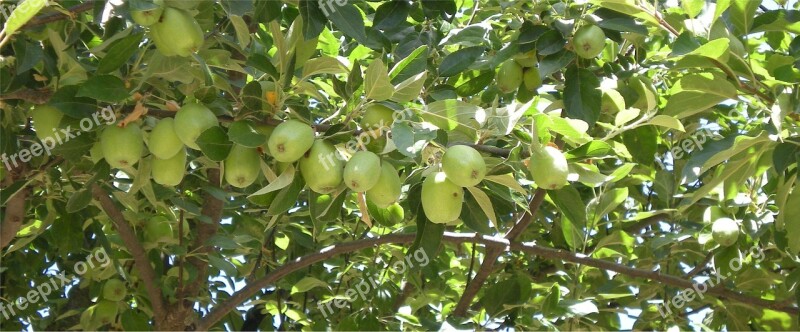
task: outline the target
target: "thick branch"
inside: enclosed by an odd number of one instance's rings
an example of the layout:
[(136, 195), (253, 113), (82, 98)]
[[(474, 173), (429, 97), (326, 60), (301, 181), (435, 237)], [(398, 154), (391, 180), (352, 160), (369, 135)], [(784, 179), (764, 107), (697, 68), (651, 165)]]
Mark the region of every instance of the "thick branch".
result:
[[(460, 317), (465, 315), (467, 310), (475, 297), (483, 286), (485, 282), (492, 273), (494, 265), (502, 252), (501, 250), (487, 248), (485, 257), (475, 277), (470, 281), (455, 308), (453, 314)], [(510, 241), (515, 241), (531, 223), (533, 219), (531, 214), (535, 214), (543, 202), (546, 195), (546, 190), (542, 189), (537, 189), (529, 204), (529, 211), (532, 213), (524, 213), (520, 219), (504, 237)]]
[[(17, 192), (9, 199), (4, 211), (4, 216), (2, 226), (0, 229), (0, 249), (7, 247), (16, 236), (25, 219), (26, 211), (26, 201), (31, 192), (30, 186), (26, 186)], [(4, 180), (5, 189), (19, 179), (22, 179), (26, 165), (22, 164), (18, 168), (10, 169), (8, 174)]]
[[(196, 268), (198, 277), (197, 282), (191, 283), (185, 289), (181, 291), (181, 298), (185, 299), (197, 296), (201, 287), (205, 287), (208, 276), (208, 263), (204, 257), (214, 249), (206, 243), (211, 237), (217, 233), (223, 210), (224, 202), (218, 199), (208, 192), (205, 195), (202, 214), (210, 219), (210, 222), (197, 221), (197, 234), (190, 250), (193, 254), (186, 260)], [(220, 185), (220, 170), (216, 168), (208, 169), (208, 180), (211, 185), (218, 188)], [(193, 307), (194, 303), (183, 303), (189, 307)]]
[(125, 245), (130, 252), (134, 260), (134, 264), (144, 284), (146, 291), (151, 303), (156, 322), (161, 321), (165, 315), (165, 309), (162, 294), (158, 285), (158, 279), (142, 245), (138, 240), (133, 230), (119, 209), (110, 198), (108, 193), (97, 184), (93, 184), (92, 191), (95, 200), (99, 202), (101, 206), (113, 223)]
[[(38, 26), (53, 22), (62, 20), (72, 18), (72, 16), (61, 13), (54, 13), (52, 14), (48, 14), (42, 15), (35, 17), (28, 22), (23, 28), (29, 28)], [(94, 7), (94, 3), (100, 0), (92, 0), (70, 7), (67, 11), (72, 15), (84, 12), (90, 10)]]
[[(284, 265), (265, 276), (249, 284), (216, 307), (196, 325), (196, 330), (208, 330), (232, 310), (263, 289), (292, 273), (299, 271), (315, 263), (323, 261), (337, 255), (353, 252), (384, 244), (404, 244), (413, 242), (416, 234), (393, 234), (375, 238), (367, 239), (326, 247), (314, 253), (297, 259)], [(443, 241), (457, 244), (469, 242), (479, 243), (494, 250), (505, 251), (517, 251), (524, 252), (550, 259), (557, 259), (567, 262), (589, 266), (628, 276), (647, 279), (682, 288), (691, 288), (695, 285), (692, 281), (686, 280), (652, 271), (637, 269), (608, 261), (587, 257), (581, 254), (541, 246), (531, 243), (511, 243), (507, 239), (459, 233), (445, 232)], [(708, 293), (724, 298), (792, 314), (800, 313), (797, 307), (779, 302), (766, 300), (741, 294), (724, 288), (709, 289)]]

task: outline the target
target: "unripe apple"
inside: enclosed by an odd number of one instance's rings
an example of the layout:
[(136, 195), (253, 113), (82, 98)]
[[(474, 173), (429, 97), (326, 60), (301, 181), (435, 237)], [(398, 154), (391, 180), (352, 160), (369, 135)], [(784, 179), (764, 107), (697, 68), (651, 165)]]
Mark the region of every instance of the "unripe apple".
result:
[(299, 168), (302, 175), (310, 189), (315, 192), (322, 194), (326, 194), (331, 193), (337, 189), (343, 181), (343, 173), (345, 162), (338, 157), (338, 153), (333, 144), (323, 140), (316, 140), (308, 152), (299, 160)]
[(519, 88), (523, 81), (523, 67), (519, 65), (515, 60), (511, 59), (506, 61), (501, 65), (496, 77), (497, 85), (501, 92), (506, 93), (510, 93)]
[(101, 146), (104, 157), (108, 164), (114, 168), (122, 168), (131, 167), (138, 162), (144, 150), (144, 144), (141, 130), (137, 124), (131, 123), (123, 128), (113, 125), (107, 126), (103, 131), (100, 137)]
[(380, 159), (375, 153), (368, 151), (359, 151), (352, 156), (345, 166), (343, 176), (345, 184), (347, 187), (356, 192), (364, 192), (370, 189), (376, 185), (379, 179), (381, 172), (381, 163)]
[(158, 6), (158, 7), (146, 10), (138, 11), (132, 11), (131, 16), (134, 22), (142, 26), (149, 26), (157, 23), (160, 19), (163, 12), (163, 0), (156, 0), (152, 2)]
[(444, 172), (438, 172), (429, 175), (423, 182), (421, 194), (422, 207), (428, 219), (434, 223), (449, 223), (458, 219), (461, 213), (463, 202), (463, 188), (450, 181)]
[(108, 279), (104, 285), (102, 290), (103, 298), (110, 301), (121, 301), (125, 298), (127, 294), (127, 290), (126, 286), (124, 282), (118, 279)]
[(168, 219), (163, 216), (157, 216), (152, 218), (145, 223), (144, 232), (145, 241), (149, 243), (167, 243), (173, 241), (173, 232), (172, 227)]
[(64, 115), (60, 110), (52, 106), (46, 105), (38, 105), (33, 107), (30, 113), (37, 138), (43, 141), (48, 137), (55, 140), (56, 135), (60, 135), (58, 129)]
[(92, 322), (100, 326), (110, 324), (115, 322), (118, 311), (118, 303), (114, 301), (104, 300), (100, 300), (94, 306)]
[(551, 146), (544, 146), (544, 147), (532, 150), (529, 165), (529, 170), (535, 183), (541, 188), (550, 190), (559, 189), (567, 185), (569, 172), (567, 160), (562, 152), (556, 148)]
[(535, 67), (538, 63), (537, 55), (535, 50), (525, 53), (521, 53), (514, 56), (514, 60), (521, 66), (525, 68)]
[(175, 120), (171, 118), (164, 118), (157, 123), (150, 133), (148, 140), (148, 146), (151, 153), (156, 157), (162, 159), (168, 159), (174, 156), (183, 150), (184, 145), (179, 136), (176, 134), (174, 124)]
[(206, 130), (210, 128), (218, 125), (218, 121), (213, 112), (204, 105), (194, 103), (190, 103), (183, 106), (176, 114), (173, 126), (176, 134), (184, 144), (193, 149), (197, 150), (201, 149), (196, 143), (197, 138)]
[(538, 67), (532, 67), (524, 69), (523, 79), (523, 83), (525, 87), (530, 91), (535, 92), (542, 84), (542, 78), (541, 80)]
[(295, 120), (287, 120), (276, 127), (273, 132), (268, 141), (268, 145), (270, 153), (278, 162), (292, 163), (298, 160), (310, 149), (314, 142), (315, 133), (313, 129), (305, 123)]
[(381, 173), (377, 183), (370, 189), (366, 191), (366, 199), (380, 208), (387, 208), (396, 202), (400, 198), (402, 183), (396, 169), (389, 162), (383, 162), (381, 166)]
[(585, 25), (576, 31), (573, 37), (573, 44), (575, 52), (580, 58), (590, 59), (595, 57), (601, 53), (605, 46), (605, 41), (606, 37), (602, 29), (594, 25)]
[(202, 29), (196, 20), (185, 10), (171, 7), (168, 7), (164, 9), (160, 20), (151, 26), (151, 34), (158, 50), (166, 56), (176, 55), (186, 57), (197, 51), (203, 44), (204, 38)]
[(379, 130), (385, 128), (391, 128), (394, 120), (394, 110), (381, 104), (372, 104), (366, 108), (360, 124), (363, 130), (368, 131)]
[(161, 159), (153, 156), (151, 170), (151, 178), (157, 183), (166, 186), (176, 186), (181, 183), (185, 175), (187, 156), (186, 152), (182, 148), (182, 150), (174, 155), (174, 156), (167, 159)]
[(225, 180), (231, 185), (238, 188), (245, 188), (255, 182), (261, 172), (261, 158), (255, 148), (246, 147), (238, 144), (234, 144), (229, 154), (225, 160)]
[(719, 244), (726, 247), (735, 244), (738, 238), (739, 232), (740, 231), (737, 222), (729, 218), (718, 218), (712, 225), (712, 238)]
[(448, 179), (457, 185), (464, 187), (469, 187), (474, 186), (481, 182), (485, 176), (486, 172), (486, 165), (484, 160), (478, 151), (471, 147), (464, 145), (456, 145), (447, 149), (442, 159), (442, 169), (447, 175)]

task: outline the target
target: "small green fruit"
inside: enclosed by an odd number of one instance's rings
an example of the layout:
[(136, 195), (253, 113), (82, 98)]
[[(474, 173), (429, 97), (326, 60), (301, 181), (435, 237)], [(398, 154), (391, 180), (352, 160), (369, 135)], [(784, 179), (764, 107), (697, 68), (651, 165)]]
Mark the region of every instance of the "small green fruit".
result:
[(182, 9), (168, 7), (163, 9), (163, 13), (160, 20), (151, 26), (151, 34), (156, 47), (163, 55), (168, 56), (176, 55), (186, 57), (197, 51), (203, 44), (204, 38), (202, 29), (198, 23), (189, 13)]
[(104, 284), (102, 292), (104, 299), (111, 301), (121, 301), (125, 298), (127, 294), (127, 290), (126, 286), (124, 282), (118, 279), (110, 279)]
[(712, 225), (712, 238), (718, 243), (722, 246), (726, 247), (735, 244), (738, 238), (739, 232), (739, 227), (737, 223), (733, 220), (729, 218), (718, 218)]
[(229, 154), (225, 160), (225, 180), (231, 185), (238, 188), (245, 188), (255, 182), (261, 171), (260, 165), (261, 159), (256, 149), (234, 144)]
[(134, 22), (142, 26), (149, 26), (154, 24), (158, 22), (161, 18), (163, 11), (163, 1), (153, 1), (158, 7), (152, 9), (140, 11), (132, 11), (131, 16)]
[(299, 166), (300, 171), (307, 184), (312, 191), (322, 194), (328, 194), (334, 192), (341, 184), (343, 180), (344, 161), (340, 158), (336, 149), (333, 144), (323, 140), (317, 140), (313, 144), (309, 151), (300, 159)]
[(463, 188), (450, 181), (444, 172), (438, 172), (430, 175), (423, 181), (421, 196), (423, 210), (430, 221), (434, 223), (449, 223), (458, 219), (461, 213), (463, 202)]
[(608, 114), (615, 114), (624, 109), (625, 109), (625, 102), (623, 97), (618, 91), (611, 89), (602, 89), (601, 109), (601, 113)]
[(389, 162), (383, 162), (381, 166), (381, 172), (377, 183), (370, 189), (366, 191), (366, 199), (370, 201), (378, 207), (381, 208), (386, 208), (397, 202), (401, 194), (402, 183), (398, 174), (394, 167)]
[(114, 168), (122, 168), (131, 167), (138, 162), (144, 150), (144, 146), (142, 133), (138, 125), (134, 124), (129, 124), (123, 128), (112, 125), (106, 127), (101, 135), (100, 139), (103, 155), (108, 164)]
[(313, 129), (305, 123), (295, 120), (289, 120), (282, 123), (275, 128), (268, 141), (268, 145), (270, 153), (277, 161), (289, 163), (297, 161), (310, 149), (314, 142), (315, 133)]
[(542, 85), (542, 81), (539, 71), (537, 67), (531, 67), (524, 70), (523, 79), (524, 86), (530, 91), (535, 92)]
[(535, 67), (538, 63), (537, 55), (535, 49), (534, 51), (530, 51), (526, 53), (517, 54), (514, 59), (519, 65), (525, 68)]
[(38, 138), (43, 141), (47, 138), (55, 139), (60, 133), (58, 129), (64, 115), (60, 110), (52, 106), (46, 105), (37, 105), (31, 110), (30, 114), (32, 118), (35, 131)]
[(565, 186), (568, 182), (568, 177), (569, 173), (567, 160), (562, 152), (551, 146), (545, 146), (540, 149), (534, 149), (531, 154), (529, 169), (535, 183), (541, 188), (550, 190), (559, 189)]
[(497, 85), (501, 92), (506, 93), (510, 93), (517, 89), (523, 82), (523, 67), (521, 66), (515, 61), (512, 59), (504, 62), (501, 66), (496, 76)]
[(386, 208), (388, 212), (388, 221), (392, 224), (396, 224), (401, 222), (405, 220), (404, 209), (398, 203), (394, 203)]
[(152, 218), (145, 223), (144, 232), (145, 241), (149, 243), (165, 243), (172, 242), (174, 236), (171, 224), (167, 218), (162, 216), (157, 216)]
[(573, 42), (575, 53), (582, 58), (586, 59), (590, 59), (595, 57), (601, 53), (605, 46), (605, 39), (606, 37), (602, 29), (594, 25), (585, 25), (576, 31), (573, 37)]
[(447, 149), (442, 159), (442, 166), (443, 170), (447, 175), (448, 179), (457, 185), (464, 187), (469, 187), (474, 186), (481, 182), (485, 176), (486, 172), (486, 165), (484, 160), (478, 151), (471, 147), (464, 145), (456, 145)]
[(381, 172), (381, 162), (379, 157), (374, 153), (367, 151), (361, 151), (354, 154), (346, 164), (343, 175), (344, 181), (347, 187), (356, 192), (364, 192), (370, 189), (376, 185), (379, 179)]
[(218, 125), (218, 121), (213, 112), (204, 105), (194, 103), (190, 103), (183, 106), (176, 114), (173, 126), (175, 133), (186, 146), (199, 151), (200, 147), (196, 143), (197, 138), (206, 130), (210, 128)]
[(92, 321), (93, 322), (100, 326), (110, 324), (115, 322), (118, 311), (118, 306), (117, 302), (113, 301), (105, 300), (100, 300), (94, 306), (94, 313)]
[(151, 176), (156, 183), (166, 186), (176, 186), (181, 183), (185, 175), (186, 169), (187, 154), (183, 149), (180, 152), (167, 159), (161, 159), (155, 156), (152, 160)]
[(174, 128), (174, 119), (170, 118), (164, 118), (158, 122), (151, 132), (148, 139), (148, 144), (150, 152), (156, 157), (162, 159), (168, 159), (183, 151), (184, 144), (176, 133)]
[(394, 121), (394, 110), (381, 104), (372, 104), (366, 108), (360, 124), (363, 130), (367, 131), (380, 130), (383, 128), (391, 128)]

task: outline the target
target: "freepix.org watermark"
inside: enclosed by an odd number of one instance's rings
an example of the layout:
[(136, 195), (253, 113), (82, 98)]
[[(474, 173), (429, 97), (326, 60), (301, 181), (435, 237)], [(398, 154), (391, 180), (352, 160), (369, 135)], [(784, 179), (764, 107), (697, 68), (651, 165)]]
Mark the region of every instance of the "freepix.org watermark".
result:
[[(47, 301), (50, 294), (71, 283), (73, 278), (66, 276), (66, 271), (62, 270), (57, 274), (51, 277), (49, 281), (36, 286), (27, 293), (25, 297), (21, 297), (15, 301), (8, 304), (0, 302), (0, 312), (3, 318), (7, 320), (17, 315), (17, 310), (25, 310), (29, 305), (33, 305), (41, 301)], [(80, 276), (97, 266), (102, 267), (106, 267), (110, 262), (110, 258), (104, 248), (101, 248), (92, 254), (88, 255), (84, 261), (77, 262), (73, 267), (74, 271)], [(95, 266), (95, 261), (99, 264)]]
[[(334, 311), (332, 305), (342, 310), (349, 303), (355, 301), (357, 294), (363, 301), (367, 301), (367, 294), (377, 289), (379, 284), (373, 276), (362, 280), (352, 288), (348, 289), (344, 294), (348, 299), (336, 298), (338, 299), (318, 303), (318, 307), (325, 318)], [(426, 266), (431, 262), (425, 250), (420, 248), (413, 252), (413, 262), (411, 254), (404, 256), (404, 260), (400, 260), (391, 265), (397, 274), (403, 274), (407, 270), (415, 267), (414, 260), (420, 268)]]
[[(662, 318), (666, 318), (668, 314), (672, 314), (672, 309), (669, 307), (673, 307), (677, 310), (680, 310), (697, 297), (702, 300), (705, 294), (713, 287), (720, 284), (730, 277), (733, 272), (737, 272), (743, 268), (743, 263), (741, 257), (737, 257), (727, 262), (731, 272), (726, 275), (722, 274), (718, 268), (713, 276), (704, 282), (698, 283), (694, 283), (691, 288), (687, 288), (677, 294), (670, 299), (662, 304), (655, 304)], [(754, 260), (754, 263), (758, 263), (764, 260), (765, 256), (763, 251), (760, 247), (754, 246), (749, 251)]]
[[(70, 124), (63, 128), (53, 129), (53, 133), (44, 138), (41, 143), (35, 142), (28, 148), (21, 149), (20, 151), (9, 156), (5, 152), (0, 157), (6, 169), (11, 169), (12, 163), (14, 168), (19, 167), (18, 160), (24, 163), (30, 161), (33, 157), (37, 157), (43, 154), (50, 156), (53, 149), (59, 145), (63, 144), (74, 138), (81, 135), (82, 132), (87, 132), (100, 125), (110, 125), (116, 122), (116, 115), (111, 108), (104, 108), (88, 117), (81, 119), (78, 124), (80, 131), (77, 130), (73, 131)], [(101, 123), (101, 118), (106, 123)]]
[[(380, 120), (380, 122), (373, 124), (368, 128), (362, 128), (362, 132), (360, 134), (349, 141), (344, 146), (347, 152), (351, 155), (359, 151), (367, 150), (367, 145), (374, 139), (378, 139), (379, 137), (386, 136), (387, 142), (389, 139), (388, 134), (391, 130), (390, 125), (383, 120)], [(327, 155), (320, 154), (318, 157), (321, 164), (326, 171), (330, 170), (335, 164), (334, 158), (338, 159), (342, 161), (346, 161), (346, 157), (337, 151)], [(392, 113), (393, 123), (406, 120), (406, 118), (412, 114), (411, 109)]]

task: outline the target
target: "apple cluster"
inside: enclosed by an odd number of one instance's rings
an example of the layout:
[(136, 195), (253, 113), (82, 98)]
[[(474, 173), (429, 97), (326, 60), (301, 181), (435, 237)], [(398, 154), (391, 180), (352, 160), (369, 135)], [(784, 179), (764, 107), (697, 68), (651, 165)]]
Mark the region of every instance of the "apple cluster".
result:
[(132, 19), (138, 24), (149, 28), (149, 35), (159, 52), (165, 56), (179, 56), (186, 57), (196, 52), (202, 45), (204, 41), (203, 30), (188, 10), (196, 5), (197, 1), (166, 1), (157, 0), (153, 2), (157, 7), (145, 10), (131, 11)]

